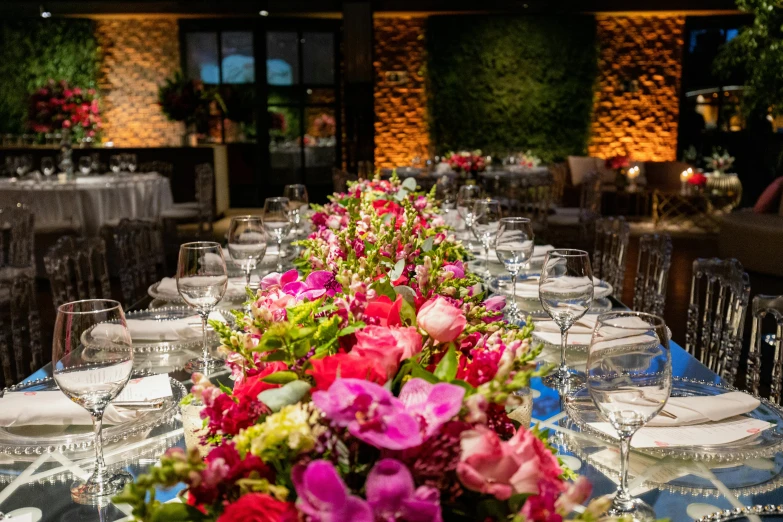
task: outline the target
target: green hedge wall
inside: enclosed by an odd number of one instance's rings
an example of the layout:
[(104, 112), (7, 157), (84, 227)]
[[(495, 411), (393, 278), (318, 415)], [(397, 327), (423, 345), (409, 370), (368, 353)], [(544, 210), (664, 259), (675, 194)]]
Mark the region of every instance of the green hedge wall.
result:
[(438, 16), (429, 18), (426, 33), (428, 57), (428, 99), (431, 137), (439, 152), (462, 149), (478, 149), (496, 155), (529, 149), (547, 161), (557, 160), (571, 154), (583, 154), (587, 148), (597, 67), (597, 49), (594, 18), (589, 16), (525, 17), (488, 16)]
[(0, 21), (0, 133), (21, 133), (25, 131), (24, 124), (26, 119), (28, 95), (50, 78), (69, 81), (72, 85), (85, 88), (96, 87), (98, 70), (98, 47), (92, 21), (76, 19), (26, 19)]

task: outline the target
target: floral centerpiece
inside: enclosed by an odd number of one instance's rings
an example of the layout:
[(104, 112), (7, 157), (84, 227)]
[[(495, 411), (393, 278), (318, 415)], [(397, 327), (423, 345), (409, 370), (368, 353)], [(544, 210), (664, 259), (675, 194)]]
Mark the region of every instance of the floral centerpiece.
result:
[[(541, 349), (531, 344), (532, 325), (522, 328), (502, 322), (503, 297), (485, 298), (476, 276), (466, 271), (462, 261), (466, 252), (443, 222), (430, 195), (415, 194), (413, 179), (402, 183), (394, 175), (390, 181), (360, 181), (349, 186), (348, 192), (334, 195), (326, 206), (316, 206), (312, 221), (315, 231), (300, 245), (304, 248), (296, 269), (263, 277), (258, 292), (249, 294), (249, 311), (235, 311), (235, 328), (214, 321), (235, 384), (232, 390), (194, 374), (193, 394), (204, 402), (205, 442), (213, 447), (204, 461), (195, 451), (170, 450), (148, 474), (141, 476), (114, 500), (131, 504), (137, 520), (215, 520), (219, 522), (284, 521), (560, 521), (589, 496), (591, 486), (562, 467), (540, 432), (514, 424), (507, 413), (518, 406), (514, 391), (529, 384), (530, 377), (541, 374), (532, 361)], [(182, 503), (161, 503), (155, 499), (155, 487), (186, 484)], [(578, 518), (591, 521), (608, 506), (604, 498), (588, 506)]]
[(713, 174), (718, 175), (725, 174), (727, 170), (731, 168), (735, 160), (727, 151), (719, 149), (713, 149), (711, 156), (704, 158), (706, 166)]
[(228, 111), (222, 99), (215, 89), (208, 88), (200, 81), (185, 79), (182, 73), (178, 72), (173, 76), (167, 79), (158, 89), (158, 102), (164, 115), (172, 121), (180, 121), (186, 124), (188, 133), (193, 137), (198, 133), (207, 132), (209, 123), (211, 103), (215, 102), (220, 106), (223, 113)]
[(531, 169), (539, 166), (543, 162), (540, 158), (536, 156), (529, 150), (519, 155), (517, 163), (520, 167), (527, 169)]
[(450, 152), (445, 155), (445, 161), (453, 171), (466, 174), (475, 174), (479, 172), (483, 172), (486, 168), (486, 161), (480, 150), (475, 150), (471, 152), (467, 151), (455, 152)]
[(630, 156), (626, 155), (617, 155), (606, 159), (605, 162), (605, 166), (607, 169), (616, 170), (627, 169), (630, 165)]
[(29, 101), (27, 126), (35, 133), (43, 134), (68, 130), (75, 141), (81, 141), (88, 137), (94, 141), (99, 140), (102, 128), (99, 103), (95, 89), (85, 89), (70, 85), (66, 80), (56, 81), (50, 78), (46, 84), (37, 89), (30, 97)]

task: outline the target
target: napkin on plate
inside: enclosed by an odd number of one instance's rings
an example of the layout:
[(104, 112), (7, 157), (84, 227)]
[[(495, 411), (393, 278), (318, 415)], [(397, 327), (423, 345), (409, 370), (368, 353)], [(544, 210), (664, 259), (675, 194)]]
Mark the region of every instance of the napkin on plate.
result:
[[(581, 334), (592, 335), (593, 330), (597, 321), (597, 315), (592, 314), (590, 315), (585, 315), (574, 323), (569, 330), (569, 336), (573, 334)], [(559, 335), (560, 331), (560, 327), (552, 320), (547, 320), (543, 321), (535, 321), (535, 332), (553, 332)]]
[[(157, 285), (157, 294), (168, 299), (180, 299), (180, 295), (177, 287), (177, 283), (175, 278), (164, 277)], [(246, 280), (244, 276), (229, 278), (225, 296), (238, 297), (244, 296)], [(260, 283), (258, 276), (251, 276), (251, 285)]]
[(744, 392), (736, 391), (713, 396), (670, 397), (664, 407), (664, 414), (659, 414), (646, 425), (652, 427), (686, 426), (718, 421), (748, 413), (756, 409), (760, 404), (759, 400)]
[[(201, 320), (197, 314), (189, 317), (171, 320), (137, 319), (127, 319), (126, 322), (131, 339), (135, 342), (144, 342), (179, 341), (183, 340), (198, 339), (202, 337)], [(100, 339), (114, 339), (122, 335), (119, 330), (119, 325), (103, 323), (96, 326), (92, 331), (93, 338)], [(225, 322), (223, 315), (217, 312), (211, 312), (209, 319)]]

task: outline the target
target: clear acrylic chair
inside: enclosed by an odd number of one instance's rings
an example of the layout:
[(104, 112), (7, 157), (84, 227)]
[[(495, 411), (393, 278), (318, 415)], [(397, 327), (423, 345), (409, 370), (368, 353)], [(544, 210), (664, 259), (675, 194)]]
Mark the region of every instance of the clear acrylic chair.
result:
[(597, 219), (595, 225), (594, 249), (593, 254), (593, 271), (594, 275), (612, 285), (614, 295), (620, 297), (623, 289), (627, 254), (630, 235), (630, 228), (623, 216)]
[(160, 217), (168, 223), (168, 229), (175, 235), (177, 223), (197, 223), (196, 237), (211, 237), (213, 230), (214, 200), (214, 188), (215, 182), (213, 168), (209, 163), (196, 165), (195, 201), (175, 204), (172, 208), (161, 212)]
[(0, 207), (0, 273), (10, 275), (24, 275), (34, 278), (35, 274), (34, 241), (35, 233), (35, 222), (34, 215), (28, 206), (21, 203)]
[(576, 244), (582, 245), (588, 241), (590, 232), (592, 232), (594, 223), (601, 215), (602, 182), (600, 176), (594, 172), (584, 177), (580, 186), (580, 204), (579, 208), (561, 207), (555, 208), (554, 214), (548, 217), (548, 224), (551, 235), (550, 241), (565, 246)]
[(552, 177), (553, 182), (552, 189), (552, 203), (556, 205), (562, 205), (563, 196), (568, 174), (568, 165), (564, 162), (559, 163), (556, 163), (549, 166), (549, 171)]
[(42, 349), (40, 333), (41, 327), (36, 296), (35, 279), (26, 275), (8, 277), (0, 274), (0, 362), (2, 366), (3, 385), (8, 386), (17, 383), (42, 366)]
[[(746, 387), (753, 394), (760, 395), (762, 386), (762, 358), (768, 361), (771, 365), (769, 389), (769, 399), (780, 404), (783, 397), (783, 356), (781, 343), (783, 343), (783, 296), (758, 295), (753, 298), (752, 305), (752, 333), (747, 366)], [(775, 324), (774, 334), (764, 334), (764, 320), (767, 316), (771, 316)]]
[(686, 350), (730, 384), (734, 384), (742, 348), (742, 335), (749, 299), (750, 289), (749, 278), (742, 266), (736, 259), (721, 260), (714, 258), (694, 260), (690, 302), (688, 309), (686, 336)]
[(50, 281), (53, 301), (55, 308), (59, 307), (63, 303), (85, 299), (103, 299), (111, 297), (106, 257), (106, 249), (104, 240), (100, 238), (75, 238), (71, 236), (64, 236), (59, 239), (49, 250), (44, 257), (44, 263), (47, 274)]
[(634, 284), (633, 310), (663, 316), (666, 298), (668, 277), (671, 264), (672, 250), (672, 242), (669, 234), (644, 234), (639, 241), (639, 250), (636, 274)]

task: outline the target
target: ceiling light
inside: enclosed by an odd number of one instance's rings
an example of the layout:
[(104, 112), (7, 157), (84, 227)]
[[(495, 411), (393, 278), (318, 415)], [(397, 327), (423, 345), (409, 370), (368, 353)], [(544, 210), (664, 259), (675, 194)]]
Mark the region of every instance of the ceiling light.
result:
[(261, 17), (262, 16), (265, 17), (269, 15), (269, 12), (265, 10), (261, 10), (259, 13)]

